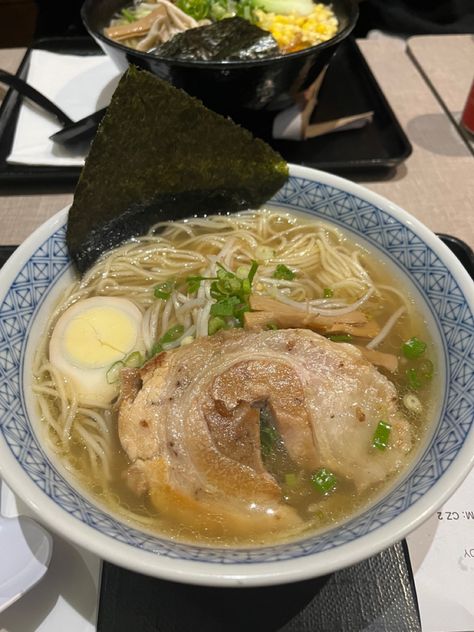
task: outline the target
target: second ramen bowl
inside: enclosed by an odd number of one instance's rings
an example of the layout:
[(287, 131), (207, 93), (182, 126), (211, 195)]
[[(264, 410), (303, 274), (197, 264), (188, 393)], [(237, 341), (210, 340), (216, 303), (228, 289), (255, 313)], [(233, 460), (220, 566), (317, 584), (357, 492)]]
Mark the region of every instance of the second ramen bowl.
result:
[(221, 113), (233, 116), (234, 120), (243, 121), (249, 113), (256, 111), (278, 111), (292, 104), (296, 94), (306, 89), (313, 82), (330, 60), (337, 47), (353, 31), (358, 15), (357, 3), (353, 0), (334, 0), (332, 6), (340, 24), (338, 33), (332, 39), (298, 52), (260, 60), (236, 61), (182, 61), (158, 57), (150, 53), (136, 51), (104, 36), (103, 29), (108, 26), (113, 15), (121, 9), (131, 4), (131, 0), (86, 0), (82, 8), (82, 20), (91, 36), (120, 69), (125, 70), (130, 63), (147, 70), (198, 98), (209, 108)]
[(474, 284), (455, 256), (429, 229), (392, 203), (360, 186), (329, 174), (293, 165), (288, 181), (269, 204), (285, 211), (295, 211), (336, 225), (355, 241), (389, 264), (422, 308), (435, 347), (439, 377), (439, 400), (428, 431), (410, 468), (376, 502), (358, 514), (321, 533), (303, 536), (295, 541), (260, 547), (215, 547), (187, 544), (148, 534), (118, 518), (91, 498), (72, 478), (56, 456), (47, 450), (41, 439), (41, 419), (32, 392), (32, 361), (49, 313), (72, 270), (65, 243), (67, 208), (52, 218), (22, 244), (0, 272), (0, 474), (19, 497), (27, 503), (46, 526), (102, 558), (131, 570), (174, 581), (219, 586), (253, 586), (283, 583), (324, 575), (377, 553), (397, 541), (421, 523), (449, 497), (471, 469), (474, 452), (474, 411), (472, 393), (474, 367)]

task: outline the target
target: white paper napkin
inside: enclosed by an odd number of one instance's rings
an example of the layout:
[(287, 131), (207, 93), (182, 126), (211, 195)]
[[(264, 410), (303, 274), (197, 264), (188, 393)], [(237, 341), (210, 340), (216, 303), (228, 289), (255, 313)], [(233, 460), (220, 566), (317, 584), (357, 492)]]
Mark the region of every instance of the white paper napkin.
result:
[[(27, 81), (56, 104), (74, 121), (78, 120), (108, 105), (120, 77), (118, 69), (109, 58), (102, 55), (87, 56), (65, 55), (36, 49), (31, 52)], [(67, 149), (49, 140), (50, 135), (60, 130), (61, 126), (55, 117), (46, 113), (40, 108), (25, 98), (21, 106), (11, 152), (7, 159), (9, 163), (36, 165), (65, 166), (82, 166), (88, 147), (80, 146), (73, 149)]]
[(419, 528), (407, 537), (408, 547), (414, 576), (421, 621), (423, 632), (474, 632), (474, 470), (462, 485), (437, 513), (432, 516)]
[[(45, 577), (16, 602), (0, 614), (0, 632), (95, 632), (98, 611), (101, 569), (101, 560), (91, 553), (62, 539), (53, 534), (53, 554)], [(29, 515), (35, 517), (22, 502), (18, 500), (4, 482), (0, 480), (0, 511), (4, 516)]]

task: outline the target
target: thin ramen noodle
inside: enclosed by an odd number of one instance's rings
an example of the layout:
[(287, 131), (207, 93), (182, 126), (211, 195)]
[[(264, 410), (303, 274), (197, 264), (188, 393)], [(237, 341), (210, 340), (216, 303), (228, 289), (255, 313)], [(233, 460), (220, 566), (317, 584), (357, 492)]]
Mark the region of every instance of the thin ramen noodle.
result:
[[(110, 252), (68, 288), (52, 315), (34, 362), (35, 391), (47, 442), (81, 485), (122, 518), (140, 527), (181, 540), (226, 545), (254, 545), (328, 528), (364, 508), (407, 467), (426, 428), (432, 406), (433, 351), (422, 315), (388, 266), (351, 241), (334, 226), (305, 216), (269, 209), (157, 224), (149, 233)], [(260, 421), (259, 462), (263, 464), (262, 476), (271, 480), (278, 490), (278, 505), (298, 517), (297, 521), (280, 528), (238, 530), (219, 517), (209, 529), (199, 513), (185, 520), (153, 504), (148, 493), (140, 494), (126, 481), (131, 459), (118, 432), (118, 405), (122, 370), (139, 371), (143, 362), (185, 354), (199, 344), (205, 353), (214, 336), (221, 336), (224, 344), (234, 336), (248, 336), (251, 341), (284, 339), (286, 329), (331, 353), (352, 354), (393, 392), (396, 406), (410, 436), (405, 456), (374, 482), (360, 484), (356, 477), (334, 467), (306, 468), (296, 463), (283, 428), (275, 423), (273, 407), (258, 402)], [(132, 304), (139, 314), (128, 319), (138, 329), (132, 347), (99, 371), (101, 382), (91, 382), (95, 352), (88, 349), (81, 332), (81, 363), (79, 375), (62, 369), (77, 352), (73, 328), (82, 327), (87, 317), (79, 315), (64, 323), (65, 365), (53, 347), (62, 318), (83, 306), (89, 306), (95, 336), (104, 318), (108, 330), (109, 309), (122, 308), (121, 300)], [(367, 462), (382, 463), (393, 454), (396, 431), (382, 414), (367, 451)], [(108, 394), (110, 400), (94, 404), (94, 388)], [(350, 403), (362, 423), (366, 417), (359, 402)], [(309, 326), (325, 338), (306, 332)], [(268, 322), (268, 304), (275, 311)], [(105, 349), (112, 359), (117, 349)], [(251, 323), (259, 320), (258, 332)], [(254, 327), (245, 333), (241, 327)], [(106, 388), (93, 387), (102, 382)]]

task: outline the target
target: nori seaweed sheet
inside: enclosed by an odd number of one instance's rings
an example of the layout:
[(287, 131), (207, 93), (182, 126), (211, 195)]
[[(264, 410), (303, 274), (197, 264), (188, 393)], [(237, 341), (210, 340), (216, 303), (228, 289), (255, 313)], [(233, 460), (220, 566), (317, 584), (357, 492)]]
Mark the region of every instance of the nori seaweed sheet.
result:
[(234, 61), (253, 60), (276, 56), (280, 54), (280, 50), (276, 41), (268, 31), (263, 30), (240, 17), (233, 17), (224, 19), (212, 24), (187, 30), (177, 34), (169, 40), (152, 51), (157, 56), (182, 60), (193, 60), (216, 61), (223, 60)]
[(121, 79), (94, 140), (77, 186), (68, 218), (66, 241), (71, 258), (80, 272), (84, 272), (105, 252), (134, 236), (144, 234), (157, 221), (182, 218), (210, 213), (233, 212), (247, 208), (257, 208), (271, 197), (284, 183), (288, 176), (288, 166), (281, 156), (265, 143), (231, 121), (205, 108), (201, 102), (148, 72), (131, 67)]

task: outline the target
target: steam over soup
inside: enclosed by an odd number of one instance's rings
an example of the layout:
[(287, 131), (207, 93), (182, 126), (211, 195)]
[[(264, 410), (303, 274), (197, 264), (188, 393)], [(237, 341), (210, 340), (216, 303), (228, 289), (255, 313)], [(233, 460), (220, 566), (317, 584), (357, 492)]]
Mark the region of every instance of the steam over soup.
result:
[(80, 482), (109, 508), (137, 526), (184, 541), (230, 545), (272, 542), (327, 528), (365, 508), (411, 461), (431, 415), (435, 355), (422, 317), (400, 283), (381, 262), (349, 240), (332, 226), (303, 216), (267, 210), (158, 224), (151, 232), (112, 251), (69, 288), (51, 318), (47, 336), (34, 362), (35, 388), (48, 440)]

